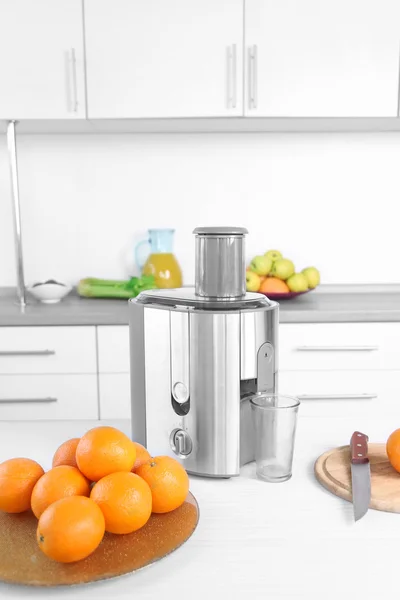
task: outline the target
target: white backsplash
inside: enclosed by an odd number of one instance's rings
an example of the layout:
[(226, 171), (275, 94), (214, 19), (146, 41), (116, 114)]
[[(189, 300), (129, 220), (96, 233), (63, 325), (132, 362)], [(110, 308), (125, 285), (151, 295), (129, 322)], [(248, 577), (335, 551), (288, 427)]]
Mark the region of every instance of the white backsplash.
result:
[[(140, 239), (148, 227), (176, 227), (175, 251), (183, 268), (185, 283), (192, 282), (194, 252), (193, 227), (200, 225), (232, 224), (248, 227), (247, 251), (248, 257), (277, 246), (301, 268), (311, 264), (319, 267), (325, 283), (379, 283), (400, 282), (400, 245), (399, 224), (396, 218), (400, 201), (400, 133), (360, 134), (227, 134), (67, 135), (19, 136), (18, 144), (26, 282), (48, 277), (74, 282), (85, 276), (124, 277), (129, 273), (135, 239)], [(0, 137), (0, 285), (16, 285), (9, 176), (5, 136)]]

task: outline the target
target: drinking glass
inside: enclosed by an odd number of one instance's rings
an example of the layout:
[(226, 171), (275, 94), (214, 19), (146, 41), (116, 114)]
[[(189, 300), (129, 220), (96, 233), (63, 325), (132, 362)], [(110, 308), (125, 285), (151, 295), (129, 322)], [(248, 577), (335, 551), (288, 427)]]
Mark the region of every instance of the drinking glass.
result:
[(255, 448), (256, 470), (257, 476), (264, 481), (273, 482), (282, 482), (288, 480), (292, 475), (292, 466), (298, 409), (301, 402), (296, 398), (277, 394), (259, 393), (250, 397), (250, 404), (252, 411), (255, 435)]

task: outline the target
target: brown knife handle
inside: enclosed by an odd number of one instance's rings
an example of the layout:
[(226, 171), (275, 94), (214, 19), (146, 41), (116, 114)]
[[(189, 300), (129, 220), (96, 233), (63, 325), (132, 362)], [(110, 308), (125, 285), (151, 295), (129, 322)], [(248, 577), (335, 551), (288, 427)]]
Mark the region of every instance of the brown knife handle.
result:
[(368, 436), (360, 432), (356, 431), (352, 435), (350, 443), (351, 455), (351, 464), (364, 464), (369, 462), (368, 455)]

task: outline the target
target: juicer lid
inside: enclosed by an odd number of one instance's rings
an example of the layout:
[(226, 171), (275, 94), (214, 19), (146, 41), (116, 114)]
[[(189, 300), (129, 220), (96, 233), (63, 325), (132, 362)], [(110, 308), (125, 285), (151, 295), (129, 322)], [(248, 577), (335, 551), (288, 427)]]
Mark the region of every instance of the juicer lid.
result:
[(158, 289), (143, 291), (135, 298), (130, 299), (130, 302), (137, 302), (141, 304), (151, 304), (174, 307), (185, 307), (193, 310), (228, 311), (252, 310), (274, 308), (278, 305), (276, 302), (270, 300), (264, 295), (257, 293), (247, 293), (240, 299), (213, 298), (201, 297), (196, 294), (194, 288), (190, 287), (184, 287), (173, 289)]
[(223, 236), (239, 236), (237, 235), (243, 236), (248, 234), (248, 229), (241, 227), (233, 227), (221, 226), (219, 227), (197, 227), (192, 231), (196, 235), (200, 235)]

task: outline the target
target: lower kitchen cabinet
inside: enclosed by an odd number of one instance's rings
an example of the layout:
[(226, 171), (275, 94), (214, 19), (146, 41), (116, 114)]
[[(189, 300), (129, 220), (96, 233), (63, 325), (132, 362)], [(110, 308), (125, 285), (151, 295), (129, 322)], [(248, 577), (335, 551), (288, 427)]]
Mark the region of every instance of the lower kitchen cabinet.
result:
[(320, 370), (324, 371), (333, 370), (341, 371), (348, 370), (400, 370), (400, 355), (398, 351), (398, 341), (400, 337), (400, 323), (302, 323), (298, 324), (281, 324), (279, 328), (279, 370), (286, 371)]
[(129, 360), (130, 355), (129, 340), (129, 328), (126, 324), (121, 326), (97, 326), (97, 332), (98, 354), (98, 367), (100, 373), (128, 373), (130, 369)]
[[(130, 419), (131, 413), (129, 363), (129, 326), (6, 327), (0, 328), (0, 420), (81, 419)], [(301, 397), (300, 416), (340, 417), (365, 415), (400, 416), (400, 361), (397, 349), (397, 340), (400, 334), (400, 323), (386, 323), (314, 324), (303, 323), (299, 324), (279, 324), (279, 392)]]
[(129, 373), (112, 373), (104, 374), (100, 373), (99, 378), (100, 415), (100, 419), (127, 419), (131, 417), (130, 384), (130, 377)]
[(301, 402), (299, 414), (306, 417), (343, 417), (364, 416), (383, 417), (387, 416), (400, 417), (400, 371), (281, 371), (279, 375), (279, 393), (297, 396)]
[(96, 374), (97, 370), (96, 330), (95, 326), (37, 326), (33, 327), (0, 327), (0, 375), (25, 374)]
[(99, 419), (97, 379), (96, 374), (78, 375), (59, 375), (47, 374), (45, 375), (6, 375), (0, 376), (0, 420), (55, 420)]

